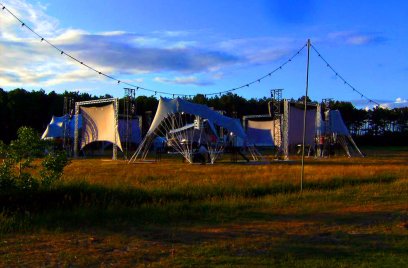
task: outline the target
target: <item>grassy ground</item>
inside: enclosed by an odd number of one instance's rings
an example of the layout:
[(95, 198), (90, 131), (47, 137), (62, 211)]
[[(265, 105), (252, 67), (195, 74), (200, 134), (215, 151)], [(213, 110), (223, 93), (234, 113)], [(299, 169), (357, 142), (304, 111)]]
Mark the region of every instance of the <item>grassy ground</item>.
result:
[(0, 266), (90, 267), (109, 266), (133, 267), (138, 266), (230, 266), (351, 267), (371, 267), (375, 266), (408, 267), (408, 148), (393, 148), (387, 151), (369, 147), (367, 159), (355, 158), (306, 159), (304, 192), (299, 194), (300, 165), (298, 161), (276, 162), (266, 165), (240, 164), (190, 165), (174, 159), (165, 159), (159, 163), (129, 165), (125, 161), (91, 160), (77, 160), (67, 167), (62, 182), (51, 189), (41, 189), (31, 193), (12, 192), (0, 194), (0, 252)]

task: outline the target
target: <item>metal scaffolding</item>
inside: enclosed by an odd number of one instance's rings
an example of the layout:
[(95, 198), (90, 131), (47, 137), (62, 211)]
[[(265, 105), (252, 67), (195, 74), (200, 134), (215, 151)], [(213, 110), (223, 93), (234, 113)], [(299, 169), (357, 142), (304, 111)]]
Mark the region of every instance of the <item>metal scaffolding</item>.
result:
[[(125, 92), (124, 103), (124, 115), (126, 124), (125, 127), (125, 133), (124, 138), (125, 146), (124, 151), (125, 159), (129, 158), (128, 157), (128, 153), (131, 142), (131, 140), (133, 133), (132, 125), (132, 121), (135, 116), (136, 112), (136, 89), (132, 88), (124, 88)], [(140, 125), (140, 121), (139, 119), (139, 123)]]
[(276, 147), (277, 151), (277, 156), (278, 156), (284, 152), (283, 148), (282, 139), (282, 131), (284, 130), (283, 125), (283, 115), (281, 109), (282, 95), (283, 89), (271, 89), (271, 100), (269, 108), (269, 112), (271, 116), (275, 121), (276, 123), (273, 124), (274, 141), (275, 145), (279, 145)]
[(73, 116), (74, 102), (74, 98), (70, 97), (64, 97), (63, 116), (64, 116), (63, 129), (63, 149), (67, 152), (67, 156), (72, 154), (72, 141), (70, 137), (71, 137), (72, 133), (70, 133), (69, 121), (70, 121), (72, 114)]

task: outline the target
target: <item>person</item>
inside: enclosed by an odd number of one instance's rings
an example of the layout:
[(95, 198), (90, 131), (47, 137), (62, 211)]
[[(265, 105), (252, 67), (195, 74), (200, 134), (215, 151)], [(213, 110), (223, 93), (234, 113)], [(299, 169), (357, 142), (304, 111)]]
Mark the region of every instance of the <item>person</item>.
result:
[(319, 138), (319, 143), (320, 155), (318, 156), (323, 157), (324, 153), (323, 151), (324, 149), (325, 138), (324, 135), (321, 135)]
[(198, 150), (198, 157), (201, 163), (201, 164), (205, 164), (207, 162), (208, 156), (208, 151), (205, 145), (203, 144), (201, 144)]

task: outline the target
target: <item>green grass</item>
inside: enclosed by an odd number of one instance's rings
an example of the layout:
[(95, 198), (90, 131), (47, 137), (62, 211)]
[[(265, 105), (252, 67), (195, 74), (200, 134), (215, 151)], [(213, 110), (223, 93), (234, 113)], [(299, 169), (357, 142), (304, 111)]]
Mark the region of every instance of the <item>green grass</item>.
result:
[(111, 265), (125, 267), (143, 266), (164, 267), (173, 266), (188, 267), (192, 266), (251, 267), (257, 266), (290, 267), (406, 267), (408, 263), (408, 180), (406, 151), (381, 152), (379, 156), (362, 159), (346, 159), (307, 160), (306, 179), (303, 192), (299, 193), (299, 163), (276, 163), (265, 166), (234, 165), (226, 164), (202, 167), (169, 160), (159, 164), (132, 166), (116, 162), (96, 160), (76, 161), (68, 167), (63, 181), (51, 187), (29, 192), (0, 192), (0, 266), (66, 266), (95, 267)]

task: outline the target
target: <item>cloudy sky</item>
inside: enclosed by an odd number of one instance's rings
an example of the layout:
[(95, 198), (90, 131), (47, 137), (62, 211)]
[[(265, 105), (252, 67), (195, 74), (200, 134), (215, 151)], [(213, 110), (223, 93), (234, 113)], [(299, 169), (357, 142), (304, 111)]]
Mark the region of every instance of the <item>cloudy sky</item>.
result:
[[(308, 38), (332, 67), (354, 87), (376, 101), (400, 106), (405, 104), (408, 97), (408, 54), (407, 49), (408, 1), (348, 0), (305, 0), (301, 1), (289, 0), (124, 0), (47, 0), (32, 1), (24, 0), (0, 0), (3, 4), (37, 32), (59, 48), (98, 70), (133, 84), (154, 90), (189, 94), (218, 92), (244, 85), (263, 76), (282, 64), (306, 43)], [(111, 81), (89, 70), (52, 48), (28, 31), (3, 9), (0, 14), (0, 87), (9, 90), (20, 87), (30, 90), (61, 91), (85, 91), (96, 95), (109, 94), (120, 97), (124, 94), (123, 85)], [(298, 98), (304, 94), (307, 52), (305, 48), (300, 54), (280, 70), (261, 82), (234, 92), (246, 98), (269, 96), (271, 88), (284, 88), (284, 98)], [(363, 106), (369, 104), (341, 81), (326, 65), (315, 52), (311, 50), (309, 90), (312, 99), (332, 98), (353, 101), (356, 105)], [(140, 91), (141, 95), (152, 95), (152, 92)]]

